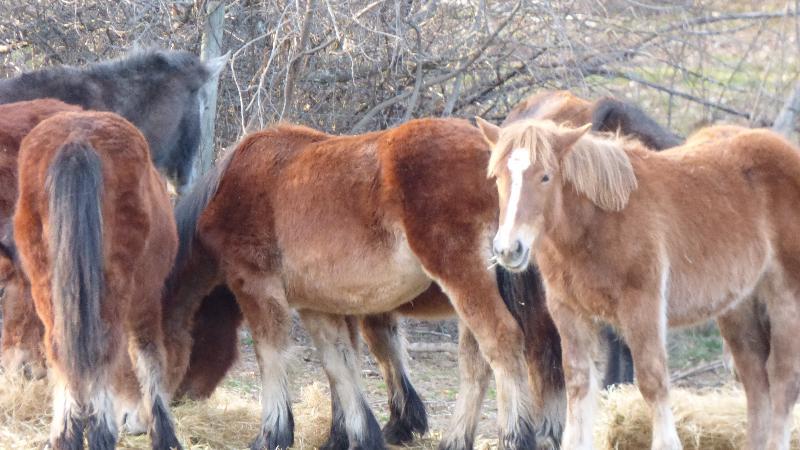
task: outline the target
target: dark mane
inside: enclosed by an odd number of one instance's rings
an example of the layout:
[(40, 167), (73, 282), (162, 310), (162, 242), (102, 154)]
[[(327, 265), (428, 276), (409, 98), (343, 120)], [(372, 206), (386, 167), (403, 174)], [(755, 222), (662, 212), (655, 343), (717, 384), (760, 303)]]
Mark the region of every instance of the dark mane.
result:
[(81, 67), (67, 66), (51, 67), (25, 73), (16, 77), (0, 81), (0, 104), (43, 98), (54, 98), (92, 110), (114, 112), (126, 118), (142, 131), (149, 144), (153, 161), (161, 170), (174, 179), (181, 188), (191, 180), (191, 166), (198, 148), (201, 133), (199, 96), (205, 83), (215, 82), (222, 65), (207, 63), (189, 52), (149, 49), (132, 51), (122, 57)]
[(636, 105), (609, 97), (604, 97), (595, 102), (592, 113), (593, 131), (619, 132), (624, 135), (635, 137), (649, 148), (656, 150), (662, 150), (683, 144), (683, 139), (659, 124), (644, 111)]
[(174, 210), (179, 242), (177, 254), (173, 268), (167, 280), (168, 289), (174, 286), (181, 271), (191, 255), (191, 250), (195, 235), (197, 223), (200, 216), (213, 197), (217, 190), (222, 177), (233, 158), (236, 148), (229, 150), (217, 163), (214, 168), (206, 173), (192, 186), (190, 190), (180, 197), (175, 206)]

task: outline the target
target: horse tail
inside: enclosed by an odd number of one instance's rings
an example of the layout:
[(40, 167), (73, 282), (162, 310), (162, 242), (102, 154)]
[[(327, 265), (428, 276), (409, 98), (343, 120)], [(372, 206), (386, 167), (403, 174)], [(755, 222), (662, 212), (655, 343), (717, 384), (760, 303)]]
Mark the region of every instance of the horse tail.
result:
[(635, 137), (648, 147), (655, 150), (662, 150), (683, 144), (683, 139), (659, 124), (638, 106), (609, 97), (603, 97), (595, 103), (592, 113), (592, 131), (604, 131), (615, 132), (619, 130), (622, 134)]
[(52, 269), (52, 300), (54, 320), (54, 336), (60, 356), (71, 380), (82, 380), (96, 371), (107, 347), (107, 336), (101, 319), (101, 301), (104, 289), (102, 195), (103, 180), (101, 159), (87, 142), (73, 141), (64, 144), (57, 151), (48, 172), (46, 184), (49, 195), (49, 226), (48, 244)]
[(536, 435), (542, 440), (551, 440), (555, 449), (559, 446), (565, 418), (566, 399), (562, 360), (560, 336), (546, 306), (544, 287), (537, 269), (531, 264), (528, 269), (521, 273), (512, 273), (497, 265), (495, 271), (499, 292), (506, 306), (522, 328), (525, 340), (525, 355), (528, 365), (528, 373), (537, 412)]

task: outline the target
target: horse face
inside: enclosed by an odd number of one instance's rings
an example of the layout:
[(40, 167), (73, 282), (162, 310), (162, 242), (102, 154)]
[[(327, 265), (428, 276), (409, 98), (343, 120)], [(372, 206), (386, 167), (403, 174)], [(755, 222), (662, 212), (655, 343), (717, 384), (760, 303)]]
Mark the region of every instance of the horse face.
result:
[(498, 231), (493, 242), (493, 251), (498, 263), (512, 271), (524, 271), (529, 263), (531, 249), (541, 226), (546, 200), (553, 195), (554, 178), (555, 174), (545, 169), (542, 164), (532, 164), (530, 149), (518, 148), (510, 151), (506, 161), (496, 173), (496, 180), (499, 196), (500, 222)]

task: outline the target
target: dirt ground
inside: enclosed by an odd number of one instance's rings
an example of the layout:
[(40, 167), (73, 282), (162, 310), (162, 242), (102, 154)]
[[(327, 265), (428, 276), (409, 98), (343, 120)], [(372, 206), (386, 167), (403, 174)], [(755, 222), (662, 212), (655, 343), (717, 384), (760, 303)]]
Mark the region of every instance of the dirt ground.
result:
[[(732, 381), (731, 373), (722, 365), (721, 340), (715, 326), (710, 324), (698, 328), (671, 333), (669, 343), (671, 373), (675, 386), (705, 388), (721, 386)], [(447, 426), (454, 409), (458, 386), (458, 365), (456, 352), (451, 350), (439, 351), (410, 351), (409, 356), (411, 381), (424, 401), (428, 411), (431, 436), (436, 439)], [(297, 320), (292, 333), (295, 346), (289, 373), (290, 386), (292, 398), (298, 398), (300, 389), (316, 381), (320, 382), (327, 390), (328, 383), (313, 345)], [(224, 387), (258, 400), (259, 388), (258, 369), (249, 334), (244, 330), (241, 335), (241, 355), (233, 370), (223, 382)], [(409, 343), (450, 343), (441, 347), (454, 349), (458, 334), (455, 321), (431, 322), (408, 320), (403, 324)], [(364, 345), (362, 364), (362, 384), (366, 391), (369, 403), (379, 422), (383, 425), (388, 419), (386, 388), (376, 363)], [(477, 439), (496, 439), (496, 391), (492, 380), (483, 404)], [(424, 448), (430, 448), (429, 441)]]

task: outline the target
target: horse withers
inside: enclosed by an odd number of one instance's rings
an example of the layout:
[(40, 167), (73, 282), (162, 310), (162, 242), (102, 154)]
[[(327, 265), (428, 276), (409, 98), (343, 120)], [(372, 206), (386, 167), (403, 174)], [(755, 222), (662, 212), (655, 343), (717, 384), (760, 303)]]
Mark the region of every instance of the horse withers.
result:
[(179, 448), (164, 392), (164, 381), (166, 360), (161, 322), (161, 296), (164, 283), (177, 251), (177, 234), (165, 182), (152, 164), (146, 140), (132, 124), (115, 114), (99, 112), (63, 112), (41, 122), (23, 140), (19, 156), (19, 199), (13, 220), (15, 237), (22, 266), (30, 281), (36, 312), (45, 326), (44, 343), (53, 381), (53, 415), (50, 443), (54, 449), (83, 448), (83, 432), (87, 429), (90, 448), (113, 448), (117, 437), (116, 396), (132, 366), (141, 388), (141, 409), (149, 426), (153, 449)]
[[(637, 142), (585, 134), (589, 127), (577, 129), (540, 121), (525, 121), (502, 129), (484, 124), (484, 134), (493, 145), (488, 174), (496, 178), (501, 203), (500, 226), (493, 245), (499, 262), (511, 270), (521, 270), (534, 257), (546, 283), (548, 305), (562, 338), (569, 410), (563, 443), (565, 448), (592, 448), (593, 385), (590, 351), (595, 317), (616, 325), (631, 347), (640, 391), (653, 412), (653, 449), (681, 449), (669, 403), (669, 383), (665, 343), (667, 327), (692, 325), (715, 317), (733, 357), (748, 400), (748, 448), (778, 450), (788, 449), (791, 418), (800, 383), (800, 346), (794, 334), (800, 315), (800, 218), (795, 211), (800, 199), (800, 158), (799, 151), (781, 137), (767, 130), (711, 130), (684, 146), (659, 153), (649, 153)], [(763, 327), (762, 314), (769, 320), (768, 330)], [(754, 303), (762, 312), (754, 315)]]

